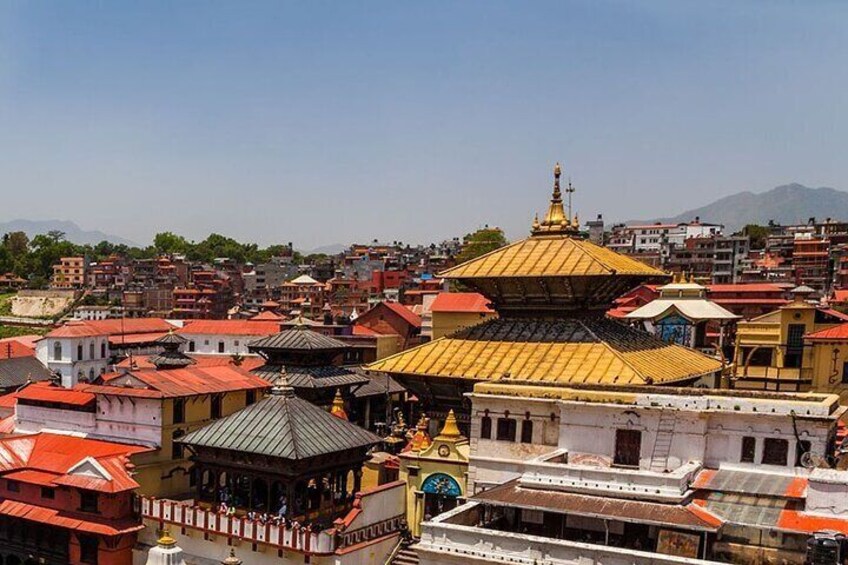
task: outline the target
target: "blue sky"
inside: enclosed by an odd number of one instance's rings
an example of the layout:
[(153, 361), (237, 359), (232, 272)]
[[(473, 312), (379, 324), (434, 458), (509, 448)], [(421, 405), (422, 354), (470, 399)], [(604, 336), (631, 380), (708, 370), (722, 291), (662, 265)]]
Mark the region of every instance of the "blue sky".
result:
[(575, 207), (584, 219), (601, 212), (610, 220), (674, 214), (741, 190), (761, 191), (789, 182), (848, 189), (848, 96), (848, 2), (708, 1), (630, 2), (597, 0), (581, 2), (81, 2), (4, 2), (0, 12), (0, 220), (60, 218), (143, 242), (164, 229), (200, 239), (212, 231), (262, 243), (293, 241), (300, 248), (374, 239), (424, 242), (463, 234), (484, 224), (499, 225), (513, 238), (525, 234), (534, 212), (546, 206), (554, 161), (560, 160), (577, 188)]

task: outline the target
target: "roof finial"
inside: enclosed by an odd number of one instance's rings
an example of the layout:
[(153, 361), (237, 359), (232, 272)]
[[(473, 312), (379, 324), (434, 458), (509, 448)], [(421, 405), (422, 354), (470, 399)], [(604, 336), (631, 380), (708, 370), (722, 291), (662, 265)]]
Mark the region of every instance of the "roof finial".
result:
[(282, 366), (277, 378), (271, 390), (271, 394), (277, 396), (294, 397), (294, 388), (290, 385), (285, 367), (286, 366)]
[(234, 548), (231, 547), (230, 550), (229, 556), (222, 561), (222, 565), (241, 565), (243, 561), (236, 557)]
[(448, 414), (443, 427), (437, 438), (459, 438), (461, 435), (453, 409), (451, 409)]
[[(560, 233), (569, 232), (573, 231), (570, 215), (567, 217), (563, 205), (562, 193), (560, 183), (560, 178), (562, 174), (562, 169), (558, 161), (554, 168), (554, 186), (548, 210), (544, 217), (540, 223), (534, 221), (531, 234)], [(569, 184), (567, 191), (573, 191)], [(568, 192), (570, 199), (571, 192)]]
[(330, 412), (332, 416), (345, 420), (349, 420), (344, 406), (344, 400), (341, 394), (341, 390), (337, 388)]
[(157, 543), (161, 547), (167, 548), (175, 546), (177, 542), (170, 534), (170, 530), (167, 528), (163, 528)]

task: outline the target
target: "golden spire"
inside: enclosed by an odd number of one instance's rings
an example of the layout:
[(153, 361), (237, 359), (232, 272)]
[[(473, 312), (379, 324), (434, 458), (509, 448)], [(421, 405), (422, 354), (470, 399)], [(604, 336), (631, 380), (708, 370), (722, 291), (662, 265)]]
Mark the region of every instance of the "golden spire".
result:
[(345, 410), (344, 405), (344, 401), (339, 388), (338, 390), (337, 388), (330, 412), (333, 416), (345, 420), (349, 420)]
[(417, 426), (416, 431), (411, 441), (411, 450), (415, 452), (419, 452), (424, 450), (432, 444), (432, 441), (427, 431), (429, 421), (425, 414), (422, 414)]
[(538, 213), (537, 213), (534, 218), (532, 225), (531, 231), (534, 232), (538, 231), (541, 227), (539, 222)]
[(165, 528), (161, 530), (161, 534), (157, 542), (158, 546), (168, 548), (175, 546), (177, 542), (173, 537), (171, 537), (169, 529)]
[[(574, 230), (571, 218), (567, 216), (564, 208), (560, 183), (560, 179), (562, 172), (561, 165), (557, 162), (554, 168), (554, 185), (551, 199), (548, 210), (541, 223), (534, 221), (531, 234), (560, 233), (570, 232)], [(570, 182), (567, 191), (570, 195), (573, 191)]]
[(443, 427), (436, 439), (453, 439), (461, 437), (461, 433), (457, 425), (457, 421), (453, 409), (451, 409), (448, 414)]

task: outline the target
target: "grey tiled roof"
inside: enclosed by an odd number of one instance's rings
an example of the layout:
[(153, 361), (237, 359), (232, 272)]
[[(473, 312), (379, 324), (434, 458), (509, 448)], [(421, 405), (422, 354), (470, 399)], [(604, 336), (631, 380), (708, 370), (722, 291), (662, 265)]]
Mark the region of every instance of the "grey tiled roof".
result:
[(346, 344), (331, 337), (312, 331), (305, 327), (300, 326), (248, 343), (250, 351), (276, 350), (295, 351), (319, 351), (342, 350), (347, 348)]
[[(297, 389), (308, 388), (312, 389), (367, 384), (370, 379), (357, 369), (335, 366), (307, 367), (287, 365), (285, 367), (290, 385)], [(267, 364), (251, 371), (251, 373), (265, 380), (273, 383), (279, 375), (283, 365)]]
[(24, 384), (29, 380), (36, 382), (49, 380), (51, 376), (51, 372), (39, 361), (35, 357), (29, 356), (6, 359), (0, 359), (0, 388), (5, 389), (16, 388)]
[(385, 373), (378, 373), (376, 372), (367, 374), (368, 382), (362, 386), (351, 389), (355, 398), (362, 398), (385, 395), (388, 380), (388, 390), (389, 394), (400, 393), (406, 391), (406, 388)]
[(214, 422), (181, 438), (181, 442), (190, 445), (238, 451), (290, 460), (301, 460), (351, 449), (372, 447), (381, 441), (379, 437), (356, 425), (332, 415), (327, 411), (291, 394), (272, 394), (259, 402), (229, 416)]

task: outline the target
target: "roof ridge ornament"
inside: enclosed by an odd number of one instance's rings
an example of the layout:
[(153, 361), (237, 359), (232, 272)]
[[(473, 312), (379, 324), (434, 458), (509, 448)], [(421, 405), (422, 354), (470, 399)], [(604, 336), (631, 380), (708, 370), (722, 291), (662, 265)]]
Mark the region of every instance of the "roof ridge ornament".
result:
[(271, 394), (275, 396), (294, 397), (294, 389), (290, 384), (285, 367), (286, 366), (281, 366), (280, 372), (271, 389)]
[(565, 190), (568, 196), (568, 209), (567, 214), (564, 206), (560, 180), (562, 173), (562, 167), (558, 161), (554, 168), (554, 182), (551, 200), (547, 212), (540, 223), (537, 216), (532, 225), (531, 235), (578, 233), (579, 226), (575, 225), (576, 216), (572, 217), (571, 197), (575, 190), (570, 180)]

